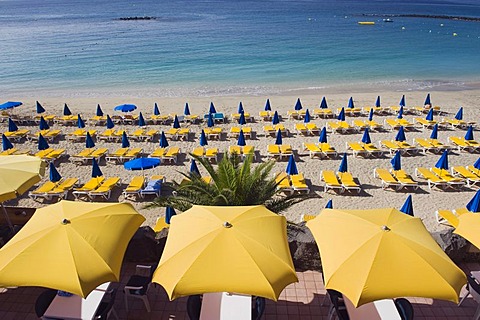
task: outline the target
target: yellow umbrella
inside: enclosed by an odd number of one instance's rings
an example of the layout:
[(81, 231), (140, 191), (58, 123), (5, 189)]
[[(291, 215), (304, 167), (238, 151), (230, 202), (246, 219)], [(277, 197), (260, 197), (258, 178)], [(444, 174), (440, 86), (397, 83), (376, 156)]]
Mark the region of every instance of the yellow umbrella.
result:
[(153, 281), (162, 285), (166, 290), (171, 300), (181, 296), (213, 292), (228, 292), (260, 296), (276, 300), (285, 286), (298, 280), (295, 272), (287, 241), (285, 217), (274, 214), (262, 205), (233, 207), (195, 206), (183, 213), (172, 217), (167, 242), (158, 267), (154, 274)]
[(463, 213), (458, 216), (458, 224), (453, 232), (460, 235), (478, 248), (480, 248), (480, 213), (471, 212), (467, 212)]
[(0, 251), (0, 286), (42, 286), (70, 292), (85, 297), (99, 284), (110, 281), (118, 281), (123, 257), (127, 246), (132, 236), (145, 219), (128, 203), (82, 203), (71, 201), (62, 201), (37, 210), (33, 216), (27, 223)]
[(420, 219), (412, 217), (393, 208), (358, 210), (346, 210), (324, 209), (318, 217), (306, 223), (315, 238), (320, 251), (326, 286), (327, 289), (333, 289), (343, 293), (357, 306), (380, 299), (411, 296), (448, 300), (458, 302), (459, 291), (466, 282), (465, 274), (448, 258), (428, 232)]
[(25, 192), (36, 183), (40, 181), (45, 172), (46, 163), (39, 158), (30, 156), (18, 155), (14, 155), (12, 156), (4, 156), (0, 157), (0, 202), (8, 223), (11, 228), (13, 228), (7, 213), (3, 206), (3, 202), (13, 199)]

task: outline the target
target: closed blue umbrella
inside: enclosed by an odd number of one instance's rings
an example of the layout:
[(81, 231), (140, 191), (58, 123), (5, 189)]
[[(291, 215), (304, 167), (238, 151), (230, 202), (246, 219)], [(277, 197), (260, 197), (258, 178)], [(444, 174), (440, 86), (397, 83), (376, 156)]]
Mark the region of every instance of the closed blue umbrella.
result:
[(200, 176), (200, 173), (197, 165), (195, 160), (193, 159), (191, 160), (190, 173), (192, 174), (196, 174), (196, 175)]
[(107, 115), (107, 119), (106, 124), (107, 129), (111, 129), (115, 126), (112, 120), (109, 115)]
[(347, 153), (344, 153), (344, 155), (341, 161), (338, 171), (341, 172), (348, 172), (347, 155)]
[(36, 110), (37, 114), (40, 114), (45, 112), (46, 111), (38, 101), (36, 101)]
[(85, 124), (83, 120), (80, 115), (79, 113), (77, 116), (77, 127), (80, 128), (84, 128), (85, 126)]
[(371, 110), (370, 108), (369, 117), (368, 115), (368, 120), (371, 121), (373, 120), (374, 112), (373, 107)]
[(180, 128), (180, 125), (177, 115), (175, 115), (173, 124), (173, 128), (178, 129)]
[(380, 97), (381, 96), (377, 96), (376, 102), (375, 103), (375, 107), (380, 107), (381, 106)]
[(243, 131), (244, 130), (240, 130), (239, 136), (237, 141), (237, 145), (241, 146), (245, 146), (246, 144), (245, 137)]
[(331, 198), (327, 203), (325, 207), (325, 208), (329, 209), (333, 209), (333, 201)]
[(8, 130), (9, 132), (13, 132), (18, 131), (18, 128), (15, 122), (10, 118), (8, 120)]
[(188, 103), (189, 102), (185, 103), (184, 111), (184, 115), (188, 116), (189, 114), (190, 116), (190, 112)]
[(210, 104), (209, 111), (209, 113), (216, 113), (216, 110), (212, 101)]
[(433, 121), (433, 108), (431, 108), (428, 113), (425, 119), (429, 121)]
[(412, 197), (413, 196), (409, 195), (406, 200), (402, 207), (401, 207), (400, 211), (408, 215), (413, 216), (414, 216), (413, 208), (413, 204)]
[(431, 102), (430, 93), (428, 93), (425, 100), (424, 105), (430, 105), (431, 107)]
[(104, 114), (99, 104), (97, 104), (96, 115), (96, 116), (101, 117), (105, 116), (104, 115)]
[(307, 108), (304, 119), (304, 123), (309, 123), (311, 119), (309, 118), (311, 118), (310, 115), (309, 111)]
[(267, 111), (271, 111), (271, 109), (270, 100), (267, 98), (264, 110)]
[(95, 146), (95, 144), (89, 132), (87, 130), (86, 139), (86, 148), (94, 148)]
[(392, 166), (393, 170), (395, 170), (396, 171), (401, 169), (401, 155), (400, 151), (397, 151), (394, 156), (391, 160), (390, 162)]
[(128, 112), (130, 112), (136, 109), (137, 109), (136, 105), (132, 104), (121, 104), (123, 105), (119, 105), (114, 108), (115, 111)]
[(202, 129), (199, 141), (201, 147), (202, 146), (208, 145), (208, 143), (204, 130)]
[(171, 219), (176, 213), (174, 209), (174, 208), (168, 206), (166, 207), (165, 218), (165, 222), (168, 224), (170, 224)]
[(0, 110), (12, 109), (13, 108), (20, 106), (24, 103), (21, 102), (9, 101), (0, 105)]
[(298, 173), (298, 171), (295, 160), (293, 155), (291, 155), (290, 154), (289, 159), (286, 169), (286, 173), (289, 175), (297, 175)]
[(48, 143), (45, 139), (41, 134), (39, 134), (38, 141), (38, 150), (45, 150), (49, 148), (49, 144)]
[(320, 107), (322, 109), (327, 109), (328, 107), (327, 102), (325, 97), (323, 97), (321, 102)]
[(246, 123), (246, 121), (244, 113), (242, 113), (244, 112), (240, 113), (240, 116), (238, 122), (241, 125), (245, 125)]
[(160, 115), (160, 113), (157, 103), (155, 103), (154, 106), (154, 111), (153, 111), (156, 116)]
[(456, 120), (463, 120), (463, 107), (460, 107), (460, 108), (456, 114), (455, 117)]
[(244, 110), (242, 102), (240, 101), (238, 108), (238, 113), (244, 113)]
[(125, 169), (134, 171), (137, 170), (141, 170), (150, 169), (156, 167), (161, 163), (160, 159), (156, 158), (151, 158), (141, 157), (143, 158), (139, 158), (128, 161), (124, 163), (124, 167)]
[(435, 167), (441, 169), (448, 170), (449, 166), (448, 165), (448, 150), (445, 150), (441, 156), (440, 158), (435, 165)]
[(276, 110), (272, 119), (272, 124), (275, 125), (279, 123), (280, 122), (278, 113)]
[(169, 145), (166, 137), (164, 133), (164, 131), (161, 132), (160, 141), (160, 147), (163, 148), (167, 148)]
[(405, 135), (404, 128), (402, 125), (399, 129), (395, 138), (395, 141), (406, 141), (406, 137)]
[(371, 143), (371, 139), (369, 133), (369, 129), (367, 128), (365, 128), (364, 133), (362, 137), (362, 138), (361, 142), (366, 144), (370, 144)]
[(278, 145), (282, 145), (282, 134), (280, 129), (279, 128), (276, 135), (276, 139), (275, 144)]
[(470, 125), (468, 128), (464, 138), (466, 139), (464, 140), (474, 140), (473, 131), (473, 126)]
[(402, 95), (402, 97), (399, 103), (399, 106), (403, 107), (406, 106), (405, 101), (405, 95)]
[(348, 105), (347, 107), (352, 109), (354, 108), (354, 104), (353, 97), (350, 97), (348, 104)]
[(103, 174), (99, 167), (97, 160), (94, 158), (93, 157), (92, 166), (92, 177), (95, 178), (103, 176)]
[(339, 114), (338, 115), (337, 119), (340, 121), (345, 121), (345, 111), (343, 106)]
[(72, 115), (72, 114), (67, 104), (65, 102), (64, 106), (63, 113), (64, 116), (68, 116)]
[(404, 118), (403, 117), (404, 107), (402, 106), (400, 106), (400, 108), (398, 112), (397, 118), (400, 119)]
[(480, 170), (480, 158), (478, 158), (474, 164), (474, 166), (475, 168)]
[(48, 124), (43, 117), (44, 116), (41, 116), (39, 124), (39, 129), (42, 130), (46, 130), (50, 129), (49, 125)]
[(466, 207), (470, 212), (474, 212), (475, 213), (480, 212), (480, 190), (478, 190), (473, 197), (466, 206)]
[(297, 100), (294, 108), (297, 112), (298, 111), (302, 109), (302, 105), (300, 99), (301, 98), (297, 98)]
[(430, 139), (438, 139), (438, 124), (435, 124), (433, 127), (430, 137)]
[(214, 125), (214, 121), (212, 113), (209, 113), (208, 115), (207, 122), (207, 126), (209, 127), (213, 127)]
[(142, 113), (141, 111), (139, 114), (138, 122), (138, 126), (146, 126), (146, 123)]
[(122, 136), (122, 148), (126, 148), (130, 147), (130, 145), (127, 135), (125, 131), (123, 131)]
[(327, 132), (326, 127), (323, 127), (320, 133), (319, 140), (320, 143), (327, 143)]
[(2, 135), (2, 150), (5, 151), (13, 148), (13, 146), (9, 139), (3, 134)]
[(61, 180), (62, 178), (61, 176), (55, 167), (52, 160), (49, 166), (49, 180), (52, 182), (57, 182)]

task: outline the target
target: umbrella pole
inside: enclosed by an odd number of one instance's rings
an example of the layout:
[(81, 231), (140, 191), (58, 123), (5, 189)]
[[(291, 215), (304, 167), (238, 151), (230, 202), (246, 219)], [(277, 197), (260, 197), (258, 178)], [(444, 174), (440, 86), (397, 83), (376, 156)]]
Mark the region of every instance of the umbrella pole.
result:
[(0, 203), (2, 208), (2, 210), (4, 213), (6, 221), (8, 225), (12, 232), (14, 232), (14, 227), (9, 217), (6, 209), (3, 204), (3, 203), (4, 202)]

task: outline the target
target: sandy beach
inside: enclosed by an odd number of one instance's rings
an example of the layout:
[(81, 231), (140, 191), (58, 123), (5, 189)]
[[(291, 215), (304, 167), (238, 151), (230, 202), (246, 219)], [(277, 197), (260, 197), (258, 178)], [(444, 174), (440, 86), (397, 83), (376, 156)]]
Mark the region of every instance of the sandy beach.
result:
[[(299, 222), (302, 214), (318, 214), (330, 198), (335, 208), (358, 209), (381, 207), (391, 207), (400, 208), (408, 195), (412, 193), (415, 216), (420, 217), (431, 232), (445, 227), (437, 224), (434, 214), (437, 209), (453, 209), (465, 206), (477, 190), (466, 188), (456, 191), (429, 190), (426, 182), (419, 180), (421, 186), (417, 191), (407, 190), (397, 192), (382, 190), (380, 180), (373, 176), (374, 167), (390, 169), (390, 156), (387, 152), (383, 158), (371, 158), (353, 157), (350, 151), (348, 160), (349, 170), (361, 183), (362, 191), (359, 195), (352, 193), (336, 194), (332, 192), (324, 193), (320, 175), (321, 170), (337, 170), (340, 163), (340, 157), (333, 159), (311, 159), (302, 146), (302, 142), (318, 142), (318, 135), (305, 137), (295, 132), (295, 124), (303, 120), (287, 120), (287, 110), (293, 110), (296, 100), (300, 98), (304, 109), (311, 110), (319, 106), (322, 96), (326, 96), (330, 109), (336, 111), (338, 107), (346, 106), (349, 98), (353, 96), (356, 107), (372, 106), (375, 102), (377, 95), (381, 96), (382, 106), (397, 106), (402, 95), (406, 95), (407, 108), (422, 105), (427, 92), (367, 92), (357, 93), (304, 91), (271, 96), (222, 96), (171, 98), (120, 95), (116, 97), (109, 94), (88, 95), (31, 95), (6, 97), (10, 100), (22, 101), (24, 105), (13, 110), (12, 114), (35, 115), (35, 100), (39, 101), (46, 110), (46, 114), (62, 115), (64, 103), (68, 105), (73, 114), (80, 113), (87, 122), (87, 129), (96, 129), (99, 134), (106, 127), (94, 126), (87, 121), (95, 114), (96, 105), (100, 104), (105, 114), (120, 114), (112, 109), (117, 105), (131, 102), (139, 108), (132, 113), (137, 114), (141, 111), (147, 120), (153, 112), (153, 104), (157, 103), (162, 114), (182, 114), (185, 102), (189, 103), (191, 113), (202, 115), (207, 112), (211, 100), (217, 109), (228, 117), (236, 111), (241, 100), (246, 111), (255, 117), (255, 121), (248, 124), (257, 134), (255, 139), (247, 140), (247, 144), (252, 145), (258, 150), (257, 161), (268, 161), (267, 144), (274, 144), (274, 138), (263, 134), (263, 122), (257, 114), (262, 110), (268, 97), (273, 108), (283, 116), (283, 123), (290, 133), (282, 142), (292, 145), (299, 171), (304, 173), (310, 188), (318, 197), (294, 206), (284, 213), (290, 221)], [(444, 115), (435, 118), (453, 117), (460, 106), (464, 106), (464, 120), (478, 122), (477, 110), (480, 99), (480, 90), (448, 91), (430, 91), (433, 105), (440, 106)], [(147, 176), (162, 174), (169, 181), (182, 179), (180, 172), (187, 172), (190, 164), (188, 153), (199, 145), (198, 138), (204, 124), (181, 124), (189, 127), (193, 133), (189, 141), (169, 141), (170, 146), (180, 146), (182, 155), (176, 165), (164, 164), (145, 172)], [(124, 201), (121, 193), (132, 177), (139, 173), (125, 170), (121, 164), (110, 164), (102, 160), (101, 167), (105, 177), (118, 176), (122, 179), (122, 186), (114, 191), (109, 201)], [(56, 165), (62, 177), (78, 177), (82, 183), (89, 179), (92, 166), (73, 164), (67, 157)], [(441, 155), (421, 154), (402, 158), (402, 167), (413, 175), (415, 167), (433, 167)], [(351, 141), (360, 141), (363, 133), (347, 134), (336, 134), (330, 133), (327, 138), (340, 154), (346, 151), (346, 142)], [(455, 151), (450, 153), (449, 166), (472, 165), (480, 155)], [(164, 209), (148, 210), (143, 208), (149, 201), (131, 202), (147, 219), (145, 224), (154, 225), (157, 218), (164, 215)], [(84, 143), (70, 143), (62, 137), (50, 146), (57, 148), (65, 148), (70, 156), (84, 149)], [(7, 204), (40, 208), (46, 204), (33, 201), (25, 194), (18, 199)], [(158, 137), (152, 142), (131, 142), (132, 147), (142, 147), (145, 157), (158, 147)], [(228, 138), (219, 141), (209, 140), (209, 146), (218, 147), (222, 153), (237, 142), (234, 138)], [(377, 147), (380, 140), (394, 138), (397, 131), (371, 132), (371, 140)], [(450, 129), (439, 131), (439, 140), (449, 145), (448, 136), (464, 136), (465, 130)], [(417, 137), (430, 137), (430, 130), (419, 129), (406, 132), (407, 140), (410, 144)], [(96, 147), (105, 147), (112, 151), (120, 147), (119, 143), (97, 141)], [(275, 164), (274, 173), (284, 171), (287, 163), (286, 159)], [(37, 147), (35, 142), (21, 142), (21, 147), (35, 151)], [(220, 125), (227, 134), (231, 127), (237, 125), (233, 120)], [(65, 133), (74, 131), (76, 127), (65, 127), (57, 124), (52, 127), (60, 129)], [(321, 129), (328, 120), (317, 118), (312, 121)], [(170, 129), (168, 125), (149, 125), (148, 128), (154, 128), (160, 131)], [(131, 133), (136, 125), (116, 125), (116, 129), (124, 128)], [(413, 122), (413, 118), (426, 116), (405, 115), (405, 119)], [(0, 123), (0, 132), (7, 131), (7, 123)], [(375, 121), (383, 123), (385, 116), (374, 116)], [(34, 132), (38, 131), (38, 127), (27, 127)], [(42, 181), (49, 179), (47, 173)], [(349, 123), (353, 117), (346, 117)]]

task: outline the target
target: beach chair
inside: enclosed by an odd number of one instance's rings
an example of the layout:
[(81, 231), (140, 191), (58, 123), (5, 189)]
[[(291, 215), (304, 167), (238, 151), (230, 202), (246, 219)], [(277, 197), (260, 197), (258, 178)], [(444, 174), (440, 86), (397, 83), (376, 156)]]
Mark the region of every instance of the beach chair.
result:
[(453, 142), (457, 146), (459, 151), (467, 151), (472, 153), (475, 152), (479, 152), (480, 150), (480, 143), (474, 140), (466, 140), (465, 138), (455, 137), (449, 137), (449, 140)]
[(291, 146), (292, 145), (286, 144), (281, 144), (283, 145), (279, 145), (280, 149), (280, 159), (285, 156), (285, 157), (289, 158), (288, 157), (293, 154), (293, 150)]
[(316, 215), (306, 214), (302, 214), (301, 217), (301, 221), (306, 222), (310, 221), (311, 220), (312, 220), (318, 216)]
[(455, 228), (457, 227), (459, 223), (459, 219), (458, 217), (453, 210), (436, 210), (435, 213), (437, 223), (451, 226)]
[[(190, 130), (189, 128), (180, 128), (176, 135), (177, 139), (177, 140), (181, 140), (188, 141), (189, 140)], [(221, 128), (217, 128), (215, 129), (220, 129), (220, 133), (218, 133), (218, 138), (216, 139), (219, 139), (221, 134), (222, 130)]]
[(299, 135), (300, 134), (301, 134), (305, 136), (309, 135), (309, 132), (305, 124), (303, 123), (296, 123), (295, 125), (295, 129)]
[(304, 150), (308, 150), (311, 159), (312, 158), (316, 156), (317, 156), (321, 158), (323, 154), (322, 151), (322, 150), (317, 144), (313, 143), (309, 143), (303, 142), (303, 144)]
[(146, 130), (144, 129), (136, 129), (130, 134), (130, 138), (135, 141), (142, 141), (144, 136), (146, 132)]
[[(423, 118), (414, 118), (414, 121), (422, 127), (422, 129), (430, 129), (434, 127), (438, 122), (434, 120), (427, 120)], [(440, 124), (439, 125), (440, 127)]]
[(197, 147), (192, 151), (192, 155), (196, 157), (203, 157), (205, 153), (205, 148), (203, 147)]
[(381, 185), (384, 190), (388, 188), (390, 188), (394, 190), (398, 190), (401, 188), (401, 184), (391, 173), (391, 172), (386, 169), (380, 168), (375, 168), (374, 171), (374, 176), (375, 178), (379, 178), (381, 181)]
[(170, 162), (177, 163), (178, 159), (178, 155), (180, 154), (180, 149), (179, 147), (171, 146), (173, 147), (168, 147), (164, 155), (161, 156), (162, 163), (163, 162), (167, 161)]
[(350, 131), (355, 131), (357, 130), (345, 121), (327, 121), (326, 126), (329, 131), (335, 133), (347, 133)]
[(413, 142), (413, 144), (418, 146), (421, 151), (425, 154), (428, 152), (437, 153), (439, 152), (439, 149), (431, 143), (426, 139), (420, 138), (415, 138)]
[(124, 156), (127, 152), (130, 149), (128, 148), (120, 148), (111, 153), (107, 154), (106, 157), (106, 161), (110, 163), (114, 163), (121, 162), (122, 160), (122, 156)]
[(234, 138), (238, 138), (240, 134), (240, 130), (242, 130), (245, 138), (247, 139), (251, 139), (252, 135), (252, 128), (250, 127), (237, 127), (235, 126), (230, 129), (230, 137)]
[[(23, 138), (28, 138), (30, 134), (30, 130), (26, 129), (18, 129), (20, 130), (9, 132), (11, 131), (8, 131), (4, 132), (5, 136), (11, 140), (14, 141), (18, 142), (19, 141)], [(38, 140), (38, 135), (37, 138)]]
[(346, 145), (347, 150), (351, 150), (352, 151), (354, 156), (356, 157), (361, 156), (368, 156), (369, 154), (364, 148), (361, 143), (355, 142), (347, 142), (347, 147)]
[(301, 115), (299, 111), (293, 110), (288, 110), (287, 113), (287, 118), (290, 119), (297, 119), (297, 120), (301, 119)]
[(356, 128), (356, 130), (361, 131), (362, 131), (369, 127), (366, 121), (360, 119), (356, 119), (352, 121), (352, 126)]
[(0, 156), (11, 155), (29, 155), (31, 154), (30, 150), (23, 149), (19, 149), (14, 147), (15, 148), (8, 149), (4, 151), (0, 152)]
[(402, 147), (398, 145), (395, 141), (389, 140), (383, 140), (381, 141), (380, 142), (380, 146), (388, 149), (390, 153), (390, 155), (394, 155), (397, 151), (400, 151), (403, 155), (402, 151)]
[(184, 115), (184, 120), (185, 122), (194, 124), (200, 121), (200, 119), (199, 115)]
[(328, 190), (339, 191), (341, 194), (344, 190), (344, 188), (338, 179), (338, 178), (334, 171), (328, 170), (323, 170), (321, 173), (321, 179), (325, 184), (324, 188), (324, 192), (327, 192)]
[(122, 193), (125, 199), (135, 200), (139, 197), (142, 190), (145, 184), (146, 180), (147, 179), (143, 176), (134, 176), (130, 181), (128, 185), (124, 190)]
[[(360, 108), (351, 108), (345, 107), (343, 108), (346, 116), (357, 116), (361, 115), (362, 111), (362, 109)], [(343, 109), (341, 108), (337, 108), (337, 115)]]
[(34, 190), (30, 191), (28, 195), (30, 198), (36, 201), (39, 198), (44, 198), (48, 191), (50, 191), (56, 187), (57, 183), (50, 181), (46, 181), (46, 182), (42, 184)]
[(128, 149), (128, 150), (125, 154), (121, 156), (121, 162), (124, 162), (128, 160), (133, 160), (131, 159), (137, 158), (142, 155), (143, 149), (141, 148), (130, 148), (132, 149)]
[(329, 157), (335, 158), (337, 156), (337, 152), (334, 147), (333, 147), (327, 142), (325, 143), (318, 143), (318, 145), (322, 152), (324, 156)]
[(355, 191), (358, 193), (362, 192), (361, 191), (361, 187), (357, 182), (356, 184), (355, 180), (350, 172), (337, 172), (337, 175), (341, 183), (344, 190), (351, 191)]
[(103, 141), (112, 141), (114, 139), (114, 135), (115, 131), (114, 129), (108, 129), (104, 131), (97, 136), (97, 139)]
[(112, 135), (110, 141), (114, 141), (119, 142), (122, 140), (124, 131), (128, 136), (128, 132), (127, 131), (122, 129), (117, 129), (119, 130), (115, 130)]
[(383, 115), (388, 114), (390, 113), (388, 108), (382, 107), (368, 106), (364, 106), (362, 109), (363, 113), (368, 115), (373, 108), (373, 113), (377, 115)]
[(417, 153), (418, 153), (419, 150), (415, 147), (411, 145), (405, 141), (392, 141), (395, 143), (402, 149), (400, 150), (403, 156), (404, 155), (413, 155)]
[[(77, 129), (72, 132), (68, 133), (65, 135), (65, 139), (68, 141), (75, 142), (84, 141), (86, 138), (87, 130), (83, 129)], [(95, 130), (88, 130), (88, 133), (93, 137), (95, 136), (97, 131)]]
[(277, 184), (277, 190), (279, 190), (286, 193), (293, 194), (294, 190), (290, 183), (290, 182), (289, 178), (286, 172), (282, 172), (278, 174), (277, 174), (275, 178), (275, 180)]
[(437, 139), (427, 138), (426, 140), (432, 145), (437, 148), (438, 148), (440, 152), (443, 152), (445, 150), (450, 150), (454, 149), (454, 147), (449, 145), (446, 145), (441, 142)]
[[(55, 129), (51, 129), (42, 136), (46, 139), (46, 140), (50, 142), (55, 140), (55, 138), (56, 138), (62, 133), (61, 130)], [(37, 138), (38, 140), (38, 136), (37, 134)]]
[(275, 136), (278, 130), (281, 130), (282, 136), (286, 136), (288, 133), (283, 124), (278, 124), (274, 126), (272, 125), (267, 125), (262, 127), (266, 137), (268, 135)]
[(273, 115), (274, 117), (274, 112), (272, 111), (261, 111), (260, 110), (259, 115), (263, 120), (264, 121), (272, 121)]
[(148, 157), (154, 158), (158, 158), (161, 159), (161, 158), (166, 152), (168, 148), (169, 147), (165, 148), (159, 147), (161, 148), (156, 148)]
[(103, 125), (105, 124), (107, 120), (107, 116), (96, 116), (96, 115), (91, 118), (90, 119), (93, 125)]
[[(244, 111), (244, 115), (246, 122), (252, 122), (253, 120), (253, 115), (252, 117), (249, 113), (245, 112)], [(233, 113), (235, 114), (231, 114), (231, 118), (235, 121), (238, 121), (240, 117), (240, 113)]]
[(376, 131), (381, 130), (385, 127), (380, 123), (379, 123), (374, 120), (365, 120), (365, 122), (370, 130)]
[(294, 191), (304, 192), (308, 193), (311, 191), (310, 190), (302, 173), (300, 173), (298, 174), (289, 176), (291, 184), (291, 187), (292, 185)]
[(78, 117), (77, 115), (63, 115), (65, 116), (56, 117), (53, 122), (56, 124), (59, 124), (65, 126), (75, 125), (77, 121)]
[(415, 125), (405, 119), (390, 118), (386, 118), (384, 121), (384, 125), (389, 127), (391, 131), (395, 131), (399, 129), (402, 125), (403, 126), (405, 130), (411, 130), (415, 129)]
[(74, 188), (72, 193), (74, 196), (76, 200), (81, 198), (87, 196), (89, 192), (94, 190), (100, 186), (105, 179), (102, 175), (101, 177), (92, 178), (82, 186), (78, 188)]
[(448, 183), (443, 179), (428, 169), (423, 167), (420, 167), (415, 169), (415, 176), (418, 178), (422, 178), (426, 180), (427, 180), (428, 185), (429, 189), (436, 187), (440, 189), (443, 187), (448, 187)]
[(78, 178), (67, 178), (58, 183), (55, 188), (46, 192), (45, 197), (49, 200), (53, 199), (54, 198), (58, 198), (58, 200), (63, 199), (67, 199), (68, 197), (68, 192), (77, 184), (78, 180)]
[(33, 155), (39, 158), (44, 159), (48, 154), (49, 153), (53, 151), (55, 149), (49, 148), (48, 149), (40, 150)]
[(275, 159), (279, 159), (281, 158), (281, 154), (280, 147), (281, 146), (273, 144), (275, 145), (268, 145), (267, 148), (267, 152), (269, 157)]
[(218, 157), (219, 155), (218, 148), (207, 148), (205, 152), (205, 153), (204, 157), (211, 162), (213, 162), (218, 163)]
[(205, 135), (210, 139), (213, 139), (220, 140), (223, 133), (223, 129), (219, 127), (215, 127), (211, 128), (205, 128), (204, 131)]
[(156, 175), (157, 176), (152, 176), (146, 184), (146, 186), (140, 191), (140, 195), (143, 199), (146, 196), (150, 195), (154, 195), (158, 198), (161, 194), (161, 187), (165, 180), (164, 176), (160, 176)]
[(399, 170), (393, 170), (391, 171), (393, 175), (396, 179), (401, 185), (398, 189), (398, 190), (409, 187), (414, 189), (415, 190), (419, 189), (419, 185), (417, 181), (413, 180), (413, 179), (405, 170), (401, 169)]
[(308, 129), (309, 134), (314, 135), (319, 135), (320, 131), (320, 130), (315, 123), (306, 123), (307, 131)]
[(94, 149), (95, 148), (86, 148), (84, 149), (78, 153), (70, 156), (70, 160), (73, 162), (79, 162), (86, 163), (87, 160), (89, 155), (93, 153)]
[(447, 170), (434, 167), (433, 168), (432, 166), (431, 171), (448, 183), (448, 185), (454, 188), (462, 188), (465, 184), (465, 179), (459, 177), (455, 177)]
[(110, 177), (105, 180), (99, 187), (93, 190), (88, 192), (88, 197), (92, 200), (96, 197), (102, 197), (106, 200), (110, 199), (111, 193), (111, 192), (114, 188), (115, 187), (120, 185), (121, 181), (119, 177)]
[(166, 115), (151, 115), (150, 118), (153, 124), (162, 124), (166, 125), (170, 123), (172, 120), (172, 118), (170, 116)]
[(372, 156), (375, 157), (379, 157), (383, 155), (384, 153), (384, 151), (376, 147), (374, 144), (370, 143), (360, 143), (361, 145), (366, 151), (368, 153)]
[(99, 148), (95, 150), (88, 156), (88, 157), (90, 160), (95, 159), (98, 161), (108, 153), (108, 149), (106, 148)]
[(451, 168), (451, 172), (453, 176), (457, 176), (463, 178), (466, 182), (468, 187), (471, 187), (480, 183), (480, 176), (471, 171), (466, 167), (460, 166), (455, 166)]
[(334, 114), (332, 110), (327, 108), (321, 109), (323, 108), (317, 108), (319, 109), (314, 109), (312, 114), (317, 117), (326, 118), (330, 118), (334, 117)]
[(53, 149), (53, 150), (45, 155), (42, 159), (48, 162), (53, 162), (58, 159), (59, 159), (64, 156), (65, 150), (66, 149)]

